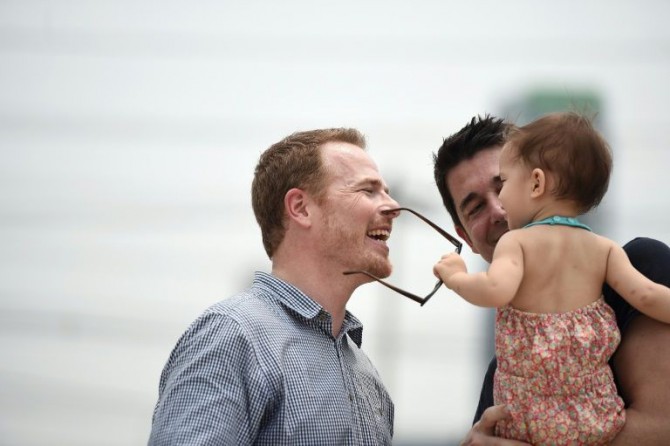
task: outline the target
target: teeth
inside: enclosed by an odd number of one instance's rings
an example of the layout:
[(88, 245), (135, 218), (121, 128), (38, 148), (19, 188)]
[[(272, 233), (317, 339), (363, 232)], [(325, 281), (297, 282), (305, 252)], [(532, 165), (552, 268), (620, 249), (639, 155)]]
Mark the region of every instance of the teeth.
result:
[(367, 235), (374, 238), (385, 241), (390, 237), (390, 232), (387, 230), (377, 229), (379, 230), (374, 230), (370, 231)]

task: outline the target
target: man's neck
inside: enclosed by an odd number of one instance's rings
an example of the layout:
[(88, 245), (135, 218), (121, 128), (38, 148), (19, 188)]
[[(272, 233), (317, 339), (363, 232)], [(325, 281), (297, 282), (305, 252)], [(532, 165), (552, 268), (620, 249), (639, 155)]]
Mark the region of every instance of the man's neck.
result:
[(330, 268), (319, 266), (318, 262), (300, 261), (282, 262), (274, 259), (272, 269), (272, 274), (297, 288), (321, 306), (331, 315), (333, 336), (337, 337), (343, 323), (346, 310), (346, 305), (353, 292), (351, 284), (347, 282), (342, 274), (324, 272), (333, 270)]

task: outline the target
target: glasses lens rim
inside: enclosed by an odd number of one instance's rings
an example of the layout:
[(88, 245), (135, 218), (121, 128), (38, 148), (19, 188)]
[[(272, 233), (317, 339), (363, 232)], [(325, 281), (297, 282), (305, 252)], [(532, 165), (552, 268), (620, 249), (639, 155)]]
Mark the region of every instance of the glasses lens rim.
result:
[[(347, 275), (352, 274), (363, 274), (369, 277), (393, 291), (418, 303), (422, 306), (439, 290), (443, 283), (441, 280), (438, 280), (432, 290), (424, 298), (391, 284), (367, 271), (361, 270), (345, 271), (343, 274)], [(460, 254), (463, 243), (459, 240), (418, 212), (406, 207), (399, 207), (397, 208), (382, 211), (383, 214), (387, 215), (394, 212), (407, 211), (417, 217), (432, 228), (455, 246), (456, 253)]]

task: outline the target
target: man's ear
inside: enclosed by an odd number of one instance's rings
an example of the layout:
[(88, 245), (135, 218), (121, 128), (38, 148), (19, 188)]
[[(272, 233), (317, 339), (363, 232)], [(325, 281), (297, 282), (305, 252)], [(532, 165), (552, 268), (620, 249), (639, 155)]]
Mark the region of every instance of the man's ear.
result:
[(480, 254), (475, 249), (467, 233), (462, 226), (458, 225), (455, 225), (455, 228), (456, 232), (461, 239), (463, 239), (475, 254)]
[(540, 197), (545, 193), (546, 185), (546, 178), (545, 174), (543, 170), (539, 168), (534, 168), (531, 173), (531, 198), (536, 198)]
[(284, 206), (286, 214), (289, 220), (293, 221), (302, 226), (307, 227), (311, 225), (310, 214), (308, 205), (310, 201), (307, 193), (301, 189), (297, 188), (292, 188), (285, 194), (284, 201)]

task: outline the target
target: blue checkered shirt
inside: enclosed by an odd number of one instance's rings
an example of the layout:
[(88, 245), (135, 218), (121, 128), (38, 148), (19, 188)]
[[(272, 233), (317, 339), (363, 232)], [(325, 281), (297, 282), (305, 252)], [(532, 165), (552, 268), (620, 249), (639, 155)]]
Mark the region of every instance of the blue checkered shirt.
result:
[(330, 315), (298, 289), (266, 273), (256, 272), (252, 287), (207, 309), (184, 333), (171, 353), (160, 378), (158, 400), (154, 413), (149, 445), (376, 445), (391, 445), (393, 431), (394, 406), (372, 363), (360, 348), (362, 337), (362, 324), (347, 311), (340, 334), (334, 339)]

